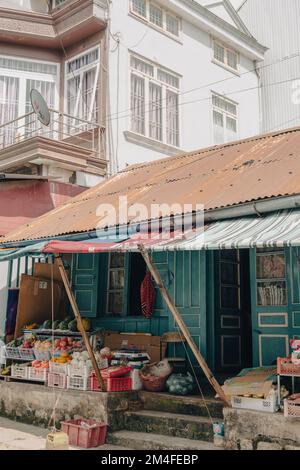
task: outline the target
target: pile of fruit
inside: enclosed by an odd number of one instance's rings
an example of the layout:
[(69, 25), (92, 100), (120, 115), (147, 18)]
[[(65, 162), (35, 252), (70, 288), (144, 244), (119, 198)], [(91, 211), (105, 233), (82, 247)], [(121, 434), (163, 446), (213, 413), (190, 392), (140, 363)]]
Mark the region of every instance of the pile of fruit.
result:
[(5, 376), (10, 376), (11, 374), (11, 366), (6, 366), (8, 367), (5, 367), (1, 370), (0, 375)]
[(72, 357), (69, 353), (65, 351), (66, 352), (62, 352), (60, 356), (54, 357), (51, 360), (52, 362), (60, 364), (67, 364), (71, 362), (72, 361)]
[(52, 349), (52, 342), (48, 340), (44, 340), (46, 341), (36, 341), (34, 345), (34, 348), (40, 351), (48, 351)]
[[(78, 332), (77, 320), (69, 316), (70, 317), (67, 317), (63, 320), (55, 320), (52, 324), (51, 320), (47, 320), (42, 324), (40, 328), (44, 330), (65, 331)], [(83, 317), (82, 321), (85, 331), (90, 331), (91, 327), (91, 323), (89, 319)]]
[(49, 369), (49, 361), (42, 361), (34, 360), (36, 361), (32, 361), (31, 366), (36, 369)]
[(20, 347), (24, 349), (31, 349), (35, 347), (36, 337), (34, 335), (30, 335), (23, 339), (22, 343), (21, 343)]
[(69, 337), (63, 337), (59, 339), (55, 339), (54, 344), (54, 350), (55, 354), (59, 354), (61, 352), (70, 352), (74, 350), (75, 349), (81, 349), (82, 347), (82, 341)]

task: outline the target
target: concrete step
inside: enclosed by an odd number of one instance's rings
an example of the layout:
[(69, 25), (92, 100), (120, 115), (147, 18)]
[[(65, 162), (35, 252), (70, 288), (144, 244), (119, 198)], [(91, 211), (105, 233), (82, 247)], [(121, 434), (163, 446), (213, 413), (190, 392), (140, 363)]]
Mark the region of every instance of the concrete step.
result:
[(205, 398), (205, 403), (201, 396), (193, 396), (181, 397), (163, 393), (155, 393), (144, 391), (139, 391), (139, 397), (142, 403), (144, 409), (158, 411), (197, 416), (203, 416), (207, 417), (208, 415), (207, 406), (210, 413), (214, 418), (223, 419), (223, 405), (221, 401), (212, 397)]
[(197, 441), (183, 438), (166, 436), (158, 434), (150, 433), (126, 431), (118, 431), (107, 435), (107, 443), (124, 447), (136, 450), (209, 450), (223, 450), (218, 447), (216, 447), (211, 443), (203, 441)]
[(211, 419), (200, 416), (195, 416), (171, 413), (162, 411), (144, 410), (139, 411), (130, 411), (125, 413), (125, 429), (131, 431), (139, 432), (154, 433), (169, 436), (179, 437), (184, 436), (189, 439), (209, 441), (213, 441), (213, 431)]

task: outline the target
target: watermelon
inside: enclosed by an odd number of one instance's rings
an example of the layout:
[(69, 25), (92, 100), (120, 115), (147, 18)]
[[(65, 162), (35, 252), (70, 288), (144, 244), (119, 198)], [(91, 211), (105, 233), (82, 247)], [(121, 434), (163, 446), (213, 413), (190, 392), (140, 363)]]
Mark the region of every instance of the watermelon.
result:
[(57, 320), (53, 322), (53, 330), (55, 330), (59, 329), (59, 326), (61, 322), (60, 320)]
[(63, 321), (59, 323), (58, 329), (64, 331), (68, 330), (68, 323), (64, 321)]
[(43, 323), (41, 328), (44, 329), (51, 329), (51, 320), (47, 320)]
[(68, 330), (73, 331), (71, 332), (75, 332), (79, 331), (77, 329), (77, 321), (75, 320), (71, 320), (73, 321), (69, 322), (68, 326)]

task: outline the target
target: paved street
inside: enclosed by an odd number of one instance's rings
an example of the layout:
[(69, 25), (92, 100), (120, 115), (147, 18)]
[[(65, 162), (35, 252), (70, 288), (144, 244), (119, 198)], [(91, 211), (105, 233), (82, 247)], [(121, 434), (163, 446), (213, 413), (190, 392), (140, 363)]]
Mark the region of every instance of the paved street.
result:
[[(0, 418), (0, 450), (45, 450), (46, 438), (49, 431), (45, 429), (21, 423), (18, 423), (4, 418)], [(97, 450), (126, 450), (123, 448), (110, 445), (105, 445)], [(70, 450), (77, 450), (79, 449), (70, 447)]]

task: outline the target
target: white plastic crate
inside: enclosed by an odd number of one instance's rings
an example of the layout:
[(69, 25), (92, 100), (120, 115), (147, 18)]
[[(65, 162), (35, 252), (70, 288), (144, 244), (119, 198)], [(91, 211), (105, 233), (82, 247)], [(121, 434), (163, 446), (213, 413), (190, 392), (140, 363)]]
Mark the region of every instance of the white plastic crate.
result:
[(24, 360), (33, 360), (35, 359), (34, 350), (32, 349), (19, 347), (20, 358)]
[(68, 389), (79, 390), (84, 391), (91, 390), (91, 378), (89, 377), (72, 377), (68, 376), (67, 379), (67, 387)]
[(57, 373), (53, 373), (49, 372), (48, 374), (48, 378), (47, 382), (49, 387), (53, 387), (61, 389), (65, 389), (67, 384), (67, 376), (64, 374)]
[(0, 364), (6, 364), (6, 352), (4, 343), (1, 340), (0, 342)]
[(21, 358), (19, 350), (19, 348), (15, 347), (14, 347), (7, 345), (5, 348), (5, 352), (7, 360), (8, 359), (19, 359)]
[(28, 378), (28, 366), (25, 364), (19, 364), (15, 365), (12, 365), (11, 368), (11, 377), (14, 378), (22, 379), (27, 380)]
[(54, 373), (60, 374), (64, 374), (67, 375), (68, 369), (68, 364), (62, 364), (56, 363), (52, 361), (50, 361), (49, 364), (49, 372)]
[(72, 364), (68, 364), (67, 369), (67, 373), (69, 377), (88, 377), (91, 375), (92, 369), (90, 366), (86, 365), (82, 367), (77, 366)]
[(30, 367), (28, 367), (28, 380), (40, 382), (46, 382), (47, 380), (48, 370), (46, 369)]
[(267, 412), (271, 413), (275, 413), (279, 409), (277, 401), (276, 393), (272, 393), (270, 396), (264, 399), (247, 397), (239, 396), (235, 396), (231, 397), (231, 403), (233, 408)]

